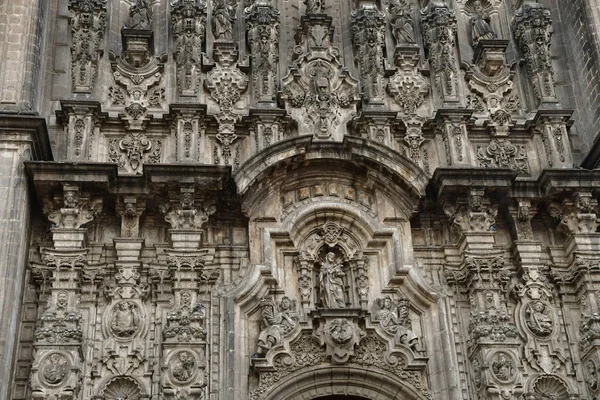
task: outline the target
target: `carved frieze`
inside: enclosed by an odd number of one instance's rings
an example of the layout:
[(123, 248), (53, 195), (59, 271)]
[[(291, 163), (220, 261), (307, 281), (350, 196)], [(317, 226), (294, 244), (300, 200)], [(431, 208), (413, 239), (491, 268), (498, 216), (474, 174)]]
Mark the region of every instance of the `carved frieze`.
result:
[(70, 21), (72, 38), (71, 51), (71, 70), (72, 90), (75, 92), (91, 92), (95, 86), (98, 74), (98, 66), (99, 60), (103, 53), (101, 48), (101, 44), (106, 26), (106, 22), (107, 0), (69, 0), (68, 6), (72, 16)]
[(489, 145), (477, 145), (477, 155), (480, 166), (488, 168), (508, 168), (522, 174), (528, 174), (529, 170), (527, 153), (524, 145), (517, 145), (513, 144), (507, 139), (493, 139)]

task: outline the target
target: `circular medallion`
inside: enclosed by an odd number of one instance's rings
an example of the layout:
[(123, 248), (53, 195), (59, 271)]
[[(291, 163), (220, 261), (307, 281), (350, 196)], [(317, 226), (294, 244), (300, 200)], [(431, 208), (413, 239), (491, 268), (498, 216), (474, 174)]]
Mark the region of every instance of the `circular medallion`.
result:
[(516, 373), (516, 367), (514, 362), (512, 358), (508, 353), (504, 352), (498, 352), (493, 356), (493, 360), (491, 365), (493, 374), (496, 379), (503, 383), (507, 383), (512, 381), (515, 377)]
[(553, 333), (554, 323), (549, 305), (548, 305), (541, 301), (533, 301), (525, 306), (525, 321), (528, 328), (534, 335), (541, 337), (548, 337)]
[(196, 361), (194, 356), (191, 352), (187, 351), (181, 351), (175, 355), (172, 359), (171, 364), (171, 374), (174, 380), (179, 383), (187, 383), (193, 379), (196, 368)]
[(69, 371), (69, 364), (67, 358), (63, 354), (57, 353), (52, 353), (45, 358), (40, 369), (42, 381), (51, 386), (57, 386), (63, 383), (67, 378)]
[(135, 303), (131, 301), (122, 301), (113, 306), (111, 317), (109, 322), (111, 332), (118, 338), (124, 339), (133, 337), (139, 330), (141, 325), (141, 322), (139, 306)]

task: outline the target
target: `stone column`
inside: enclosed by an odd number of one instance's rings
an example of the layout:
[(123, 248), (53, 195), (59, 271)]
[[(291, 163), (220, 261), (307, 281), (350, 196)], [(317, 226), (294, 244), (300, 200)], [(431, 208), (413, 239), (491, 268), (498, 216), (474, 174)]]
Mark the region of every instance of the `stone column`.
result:
[(0, 221), (3, 249), (0, 253), (0, 321), (0, 383), (0, 398), (8, 398), (12, 385), (7, 383), (13, 382), (12, 373), (17, 341), (21, 308), (21, 302), (26, 269), (30, 211), (31, 207), (28, 186), (23, 161), (52, 159), (44, 120), (40, 118), (28, 118), (0, 115), (0, 187)]

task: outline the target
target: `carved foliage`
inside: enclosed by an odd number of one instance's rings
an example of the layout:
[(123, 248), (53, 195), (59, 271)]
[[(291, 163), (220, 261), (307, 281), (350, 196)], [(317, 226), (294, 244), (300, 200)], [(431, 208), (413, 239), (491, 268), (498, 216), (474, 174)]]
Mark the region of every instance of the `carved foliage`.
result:
[(178, 0), (171, 5), (171, 21), (173, 33), (174, 45), (174, 59), (176, 63), (177, 73), (177, 88), (181, 96), (194, 96), (199, 94), (201, 74), (202, 50), (204, 42), (206, 27), (206, 3), (202, 0)]
[(507, 139), (493, 139), (488, 146), (477, 145), (477, 153), (480, 166), (488, 168), (508, 168), (516, 171), (521, 174), (527, 174), (529, 170), (526, 150), (524, 145), (514, 145)]
[(90, 92), (95, 85), (98, 73), (98, 66), (99, 58), (102, 54), (100, 47), (100, 43), (103, 37), (106, 24), (106, 0), (69, 0), (69, 9), (72, 13), (72, 17), (70, 21), (72, 37), (71, 52), (71, 69), (72, 89), (76, 92)]

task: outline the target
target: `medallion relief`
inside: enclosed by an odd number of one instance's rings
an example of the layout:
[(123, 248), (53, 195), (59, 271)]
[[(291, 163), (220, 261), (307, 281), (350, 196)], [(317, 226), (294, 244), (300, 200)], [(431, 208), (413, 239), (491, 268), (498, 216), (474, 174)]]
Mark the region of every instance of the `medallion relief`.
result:
[(130, 339), (139, 332), (141, 325), (141, 313), (138, 305), (131, 301), (120, 301), (114, 305), (111, 312), (110, 325), (110, 332), (118, 339)]

